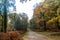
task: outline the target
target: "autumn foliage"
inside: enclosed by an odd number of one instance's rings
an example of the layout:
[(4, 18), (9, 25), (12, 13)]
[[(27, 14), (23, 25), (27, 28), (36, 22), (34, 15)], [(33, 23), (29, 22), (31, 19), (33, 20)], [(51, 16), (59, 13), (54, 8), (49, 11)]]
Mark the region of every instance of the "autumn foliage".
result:
[[(60, 29), (60, 0), (45, 0), (44, 2), (40, 3), (40, 5), (36, 7), (34, 11), (33, 18), (32, 19), (35, 17), (36, 19), (35, 23), (36, 21), (35, 25), (36, 23), (36, 29), (38, 26), (40, 31), (42, 27), (43, 28), (42, 31), (44, 28), (44, 32), (45, 30), (52, 31), (59, 31)], [(34, 20), (30, 20), (32, 21)]]
[(22, 38), (22, 34), (19, 33), (21, 32), (16, 31), (13, 31), (5, 33), (0, 33), (0, 40), (24, 40)]

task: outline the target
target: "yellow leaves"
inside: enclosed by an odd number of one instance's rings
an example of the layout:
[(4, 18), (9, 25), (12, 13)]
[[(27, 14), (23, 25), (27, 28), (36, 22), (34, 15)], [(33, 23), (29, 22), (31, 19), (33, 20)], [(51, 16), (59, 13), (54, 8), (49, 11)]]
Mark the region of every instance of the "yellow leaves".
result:
[[(34, 11), (34, 17), (35, 15), (38, 19), (37, 21), (36, 19), (36, 23), (40, 25), (39, 23), (41, 23), (45, 21), (46, 21), (46, 23), (48, 26), (49, 28), (49, 26), (53, 28), (57, 26), (57, 22), (59, 22), (60, 24), (60, 8), (58, 8), (59, 6), (59, 1), (56, 0), (48, 0), (46, 1), (42, 3), (40, 3), (42, 4), (37, 7), (36, 8)], [(43, 14), (43, 15), (40, 14), (44, 13)], [(57, 1), (57, 3), (55, 2)], [(39, 17), (40, 18), (38, 18), (38, 17)]]
[(47, 4), (44, 6), (48, 7), (50, 5)]
[(55, 18), (55, 17), (50, 20), (46, 22), (48, 23), (55, 23), (56, 22), (58, 18), (57, 17)]
[(56, 17), (58, 18), (58, 22), (60, 23), (60, 16)]
[(35, 11), (34, 9), (34, 14), (35, 16), (39, 14), (40, 12), (40, 11), (39, 7), (36, 7)]
[(58, 16), (59, 22), (60, 20), (60, 16)]
[(60, 15), (60, 8), (58, 8), (57, 11), (57, 15)]
[(48, 7), (49, 9), (49, 4), (45, 3), (44, 3), (43, 7), (47, 9)]
[(56, 17), (55, 17), (48, 21), (47, 20), (47, 25), (52, 25), (52, 26), (56, 24), (57, 20), (60, 24), (60, 16)]
[(54, 22), (53, 20), (49, 20), (48, 22), (47, 20), (47, 24), (50, 24)]

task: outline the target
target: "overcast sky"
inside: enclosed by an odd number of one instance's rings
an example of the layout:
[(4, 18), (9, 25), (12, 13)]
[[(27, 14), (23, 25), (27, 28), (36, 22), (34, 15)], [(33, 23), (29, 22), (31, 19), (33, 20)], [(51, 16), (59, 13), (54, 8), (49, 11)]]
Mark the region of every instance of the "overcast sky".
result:
[(29, 18), (29, 20), (32, 18), (34, 6), (33, 8), (34, 4), (36, 6), (35, 4), (37, 3), (38, 4), (41, 2), (43, 2), (43, 0), (34, 0), (28, 1), (25, 3), (24, 1), (23, 5), (20, 1), (21, 0), (16, 0), (16, 9), (17, 13), (22, 13), (23, 12), (27, 14)]

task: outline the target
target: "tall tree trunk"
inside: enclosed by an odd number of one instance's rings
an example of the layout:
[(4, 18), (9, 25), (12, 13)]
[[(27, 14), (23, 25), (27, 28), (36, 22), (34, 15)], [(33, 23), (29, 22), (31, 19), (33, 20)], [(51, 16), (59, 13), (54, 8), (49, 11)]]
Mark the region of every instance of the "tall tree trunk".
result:
[(4, 3), (4, 26), (3, 24), (4, 28), (3, 29), (6, 34), (7, 28), (7, 12), (6, 1), (8, 0), (5, 0)]

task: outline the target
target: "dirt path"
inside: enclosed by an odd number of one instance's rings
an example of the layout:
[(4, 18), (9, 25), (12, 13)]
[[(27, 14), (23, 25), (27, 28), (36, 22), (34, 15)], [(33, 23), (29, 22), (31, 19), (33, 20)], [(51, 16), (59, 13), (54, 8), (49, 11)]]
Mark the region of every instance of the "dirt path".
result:
[(28, 35), (25, 40), (52, 40), (47, 37), (43, 35), (37, 34), (37, 33), (32, 31), (28, 31)]

